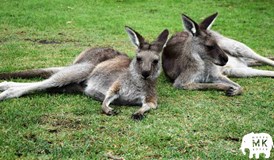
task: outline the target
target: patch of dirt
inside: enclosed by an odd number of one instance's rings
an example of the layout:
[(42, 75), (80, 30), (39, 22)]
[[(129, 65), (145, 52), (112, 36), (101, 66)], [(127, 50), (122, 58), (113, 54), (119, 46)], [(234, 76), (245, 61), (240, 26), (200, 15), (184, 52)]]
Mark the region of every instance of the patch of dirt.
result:
[(16, 150), (15, 155), (20, 158), (23, 154), (23, 152), (22, 154), (20, 150)]
[(25, 138), (30, 141), (36, 142), (37, 140), (37, 138), (35, 134), (26, 134), (28, 135), (24, 135), (24, 139)]
[[(68, 39), (61, 41), (52, 40), (40, 39), (34, 39), (26, 38), (23, 40), (28, 41), (29, 41), (41, 44), (58, 44), (72, 42), (78, 42), (80, 41), (69, 39)], [(61, 32), (60, 34), (62, 34)]]
[(151, 13), (155, 13), (159, 11), (156, 9), (151, 9), (147, 12)]
[(23, 40), (28, 41), (30, 41), (42, 44), (60, 44), (62, 43), (54, 40), (42, 40), (36, 39), (32, 40), (32, 39), (27, 38)]
[(24, 31), (19, 31), (17, 32), (16, 33), (16, 34), (21, 35), (23, 35), (27, 33)]
[(24, 145), (22, 145), (17, 149), (16, 150), (14, 154), (19, 158), (26, 155), (27, 153), (31, 152), (37, 154), (50, 154), (51, 152), (50, 146), (54, 143), (53, 142), (46, 140), (33, 133), (27, 133), (23, 135), (23, 138), (26, 140)]
[(51, 133), (57, 133), (58, 131), (58, 129), (49, 129), (48, 132)]
[(4, 39), (0, 39), (0, 43), (4, 43), (8, 41), (8, 39), (6, 38), (2, 38)]
[(52, 41), (49, 40), (39, 40), (38, 43), (45, 44), (60, 44), (62, 43), (57, 41), (51, 40)]
[(162, 155), (158, 154), (154, 154), (156, 155), (150, 155), (143, 158), (145, 159), (161, 159), (162, 157)]
[(224, 140), (228, 141), (232, 141), (239, 142), (240, 139), (237, 137), (223, 137)]
[(88, 125), (87, 123), (83, 122), (84, 121), (78, 118), (64, 115), (45, 115), (40, 117), (39, 124), (44, 125), (50, 126), (48, 127), (48, 132), (53, 133), (58, 133), (60, 130), (65, 129), (76, 129), (76, 130), (87, 127)]
[(191, 151), (194, 147), (195, 146), (190, 144), (184, 147), (180, 147), (177, 149), (181, 152), (179, 153), (185, 154), (191, 152)]

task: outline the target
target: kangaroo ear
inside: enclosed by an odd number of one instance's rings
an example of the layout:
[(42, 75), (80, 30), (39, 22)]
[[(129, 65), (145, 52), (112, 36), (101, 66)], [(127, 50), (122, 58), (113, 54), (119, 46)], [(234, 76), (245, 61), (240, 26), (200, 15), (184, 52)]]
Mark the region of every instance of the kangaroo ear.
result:
[(200, 31), (199, 27), (197, 23), (187, 16), (183, 14), (182, 16), (184, 27), (185, 29), (191, 33), (192, 33), (193, 36), (198, 36), (200, 32)]
[(125, 28), (131, 40), (132, 44), (136, 46), (137, 48), (141, 48), (142, 44), (145, 42), (143, 37), (137, 32), (135, 31), (131, 28), (127, 26), (125, 26)]
[(161, 32), (160, 34), (157, 38), (153, 43), (154, 46), (155, 44), (160, 51), (161, 51), (166, 43), (168, 38), (169, 32), (166, 28), (163, 32), (162, 30), (162, 34)]
[(210, 29), (218, 15), (218, 12), (217, 12), (212, 15), (206, 18), (201, 22), (199, 26), (201, 27), (199, 28), (206, 30)]

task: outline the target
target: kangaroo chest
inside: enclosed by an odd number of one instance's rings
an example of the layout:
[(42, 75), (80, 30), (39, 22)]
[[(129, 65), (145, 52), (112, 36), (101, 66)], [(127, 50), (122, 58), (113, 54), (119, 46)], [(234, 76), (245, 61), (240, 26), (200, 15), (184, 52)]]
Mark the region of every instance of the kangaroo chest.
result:
[(123, 104), (137, 105), (141, 105), (145, 98), (146, 94), (146, 92), (143, 85), (139, 84), (137, 84), (130, 82), (124, 82), (119, 92), (119, 96), (118, 101)]

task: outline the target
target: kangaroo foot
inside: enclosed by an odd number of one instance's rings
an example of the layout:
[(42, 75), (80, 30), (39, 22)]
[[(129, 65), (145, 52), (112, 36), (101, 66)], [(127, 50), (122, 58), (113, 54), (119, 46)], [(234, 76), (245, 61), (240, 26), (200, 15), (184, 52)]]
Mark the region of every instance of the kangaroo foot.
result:
[(108, 115), (109, 116), (113, 116), (118, 114), (118, 112), (116, 112), (113, 108), (106, 106), (102, 106), (102, 113)]
[(131, 117), (133, 120), (137, 120), (137, 121), (141, 120), (145, 117), (144, 114), (138, 113), (134, 113), (134, 115), (133, 113)]
[(231, 87), (226, 91), (226, 95), (229, 96), (241, 95), (243, 91), (244, 90), (240, 87)]

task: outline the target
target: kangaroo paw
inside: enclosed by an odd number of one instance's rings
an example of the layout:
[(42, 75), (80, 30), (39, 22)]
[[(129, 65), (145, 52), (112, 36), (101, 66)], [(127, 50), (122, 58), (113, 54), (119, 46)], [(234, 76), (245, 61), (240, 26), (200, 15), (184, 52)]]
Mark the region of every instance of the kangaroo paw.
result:
[(113, 116), (118, 115), (118, 112), (112, 109), (112, 108), (110, 109), (106, 109), (108, 110), (104, 109), (102, 112), (102, 113), (109, 116)]
[(114, 110), (109, 111), (111, 112), (106, 113), (106, 115), (111, 116), (119, 115), (118, 114), (118, 112)]
[(142, 114), (138, 113), (133, 113), (135, 114), (132, 114), (131, 118), (134, 120), (138, 120), (136, 121), (142, 120), (145, 116)]
[(22, 90), (19, 88), (10, 88), (6, 90), (0, 94), (0, 101), (7, 99), (20, 97), (21, 96), (24, 94), (24, 90)]
[(8, 83), (7, 81), (3, 81), (5, 82), (1, 82), (0, 85), (0, 91), (3, 91), (8, 89), (9, 88)]
[(226, 95), (229, 96), (233, 96), (242, 94), (243, 91), (241, 87), (231, 87), (226, 91)]

